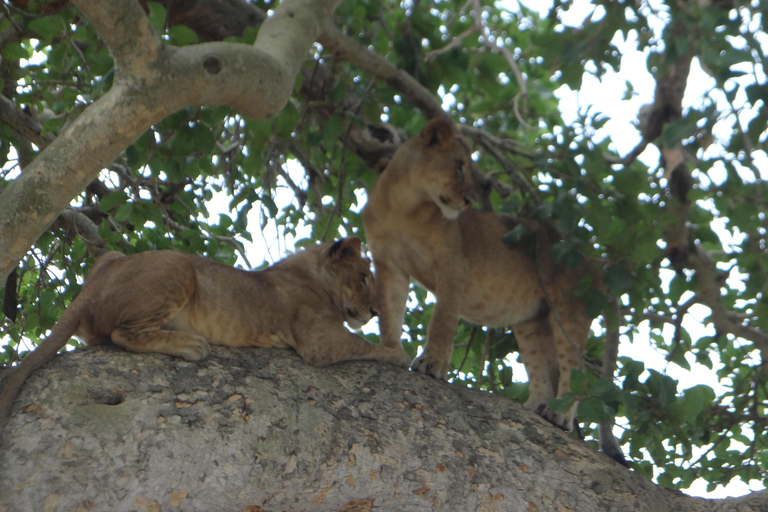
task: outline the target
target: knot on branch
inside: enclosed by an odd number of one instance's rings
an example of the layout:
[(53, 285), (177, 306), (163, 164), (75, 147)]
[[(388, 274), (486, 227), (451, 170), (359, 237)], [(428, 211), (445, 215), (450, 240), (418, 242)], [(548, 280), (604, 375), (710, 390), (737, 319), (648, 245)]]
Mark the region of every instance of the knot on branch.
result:
[(207, 73), (215, 75), (219, 73), (222, 69), (222, 64), (221, 60), (217, 57), (212, 55), (207, 55), (203, 60), (203, 66)]

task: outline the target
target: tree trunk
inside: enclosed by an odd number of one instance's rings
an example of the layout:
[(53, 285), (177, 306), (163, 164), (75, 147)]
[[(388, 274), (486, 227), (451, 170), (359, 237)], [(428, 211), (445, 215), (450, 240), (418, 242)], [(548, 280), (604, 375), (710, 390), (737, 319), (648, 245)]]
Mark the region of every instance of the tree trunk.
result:
[(387, 365), (372, 363), (345, 363), (325, 368), (307, 367), (289, 350), (215, 348), (210, 358), (195, 364), (166, 356), (128, 353), (108, 347), (78, 350), (61, 356), (29, 378), (0, 434), (0, 509), (6, 511), (154, 511), (167, 510), (206, 511), (369, 510), (392, 511), (448, 510), (571, 511), (768, 511), (768, 495), (759, 492), (746, 498), (714, 501), (693, 498), (657, 486), (560, 431), (508, 399), (446, 383)]

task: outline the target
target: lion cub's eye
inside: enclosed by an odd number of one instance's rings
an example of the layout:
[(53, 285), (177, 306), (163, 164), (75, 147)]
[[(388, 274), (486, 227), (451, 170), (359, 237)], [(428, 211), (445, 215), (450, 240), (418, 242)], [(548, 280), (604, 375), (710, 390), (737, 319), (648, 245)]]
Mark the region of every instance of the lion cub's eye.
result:
[(360, 277), (362, 283), (366, 284), (367, 274), (363, 273), (359, 273)]
[(455, 169), (456, 175), (459, 179), (463, 178), (464, 174), (464, 161), (462, 160), (455, 160)]

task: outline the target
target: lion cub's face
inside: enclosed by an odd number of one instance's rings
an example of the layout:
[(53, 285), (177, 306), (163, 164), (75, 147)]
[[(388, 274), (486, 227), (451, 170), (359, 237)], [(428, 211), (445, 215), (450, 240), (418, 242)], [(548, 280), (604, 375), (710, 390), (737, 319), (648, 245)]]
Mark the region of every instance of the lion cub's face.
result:
[(456, 134), (454, 126), (446, 121), (437, 119), (432, 121), (425, 126), (418, 141), (421, 146), (422, 157), (420, 163), (420, 183), (429, 197), (440, 209), (444, 217), (450, 220), (456, 219), (461, 211), (469, 205), (474, 197), (474, 184), (472, 180), (470, 167), (471, 163), (469, 148), (464, 140)]
[(343, 312), (347, 325), (354, 330), (358, 330), (377, 314), (378, 306), (374, 290), (374, 284), (370, 260), (361, 255), (361, 242), (359, 238), (351, 237), (335, 242), (329, 250), (329, 255), (336, 279)]

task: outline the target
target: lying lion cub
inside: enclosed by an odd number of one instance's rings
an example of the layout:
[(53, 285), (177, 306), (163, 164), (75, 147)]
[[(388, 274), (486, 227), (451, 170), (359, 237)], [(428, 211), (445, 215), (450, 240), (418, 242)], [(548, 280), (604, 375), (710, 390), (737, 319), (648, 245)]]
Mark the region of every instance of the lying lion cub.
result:
[[(362, 214), (377, 275), (376, 286), (381, 308), (379, 322), (382, 344), (393, 349), (399, 347), (405, 306), (411, 277), (435, 294), (436, 300), (423, 353), (412, 362), (412, 369), (445, 379), (453, 348), (458, 316), (474, 323), (493, 327), (512, 326), (529, 379), (530, 395), (526, 405), (560, 427), (569, 430), (574, 427), (575, 407), (566, 415), (555, 414), (547, 405), (551, 399), (570, 391), (570, 369), (580, 367), (580, 352), (584, 350), (591, 322), (584, 305), (571, 294), (585, 269), (568, 270), (555, 266), (548, 256), (537, 262), (532, 261), (523, 249), (508, 249), (501, 238), (518, 223), (510, 217), (468, 208), (474, 187), (470, 174), (470, 149), (451, 123), (436, 118), (427, 124), (421, 134), (406, 141), (397, 151), (372, 188)], [(554, 235), (541, 230), (539, 254), (548, 255)]]
[(320, 366), (353, 359), (371, 359), (407, 367), (411, 358), (399, 347), (386, 347), (369, 342), (349, 332), (343, 324), (359, 329), (377, 312), (369, 259), (361, 257), (361, 240), (355, 237), (315, 246), (288, 257), (262, 271), (247, 272), (194, 255), (171, 251), (144, 252), (125, 257), (117, 252), (107, 253), (98, 260), (85, 282), (80, 294), (61, 317), (48, 338), (14, 369), (0, 396), (0, 423), (5, 418), (11, 403), (24, 381), (32, 371), (52, 358), (67, 342), (73, 334), (90, 346), (111, 342), (129, 351), (164, 353), (194, 361), (207, 357), (211, 344), (231, 346), (293, 347), (307, 363)]

